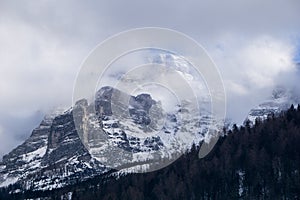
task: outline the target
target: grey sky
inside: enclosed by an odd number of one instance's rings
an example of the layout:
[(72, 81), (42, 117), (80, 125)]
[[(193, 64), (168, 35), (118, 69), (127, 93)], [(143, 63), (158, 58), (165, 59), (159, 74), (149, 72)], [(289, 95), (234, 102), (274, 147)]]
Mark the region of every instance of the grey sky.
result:
[[(71, 106), (73, 84), (81, 64), (91, 50), (99, 43), (108, 37), (119, 32), (132, 28), (151, 26), (170, 28), (180, 31), (192, 37), (204, 46), (221, 71), (228, 94), (228, 115), (236, 121), (242, 120), (250, 108), (267, 98), (274, 86), (279, 83), (289, 86), (294, 85), (298, 79), (298, 73), (293, 61), (298, 53), (300, 33), (300, 1), (296, 0), (233, 0), (222, 2), (216, 0), (204, 1), (173, 1), (169, 0), (139, 1), (50, 1), (46, 0), (36, 1), (6, 1), (0, 0), (0, 137), (0, 156), (6, 153), (22, 141), (30, 134), (30, 130), (39, 123), (44, 113), (56, 106)], [(234, 101), (235, 110), (231, 103)]]

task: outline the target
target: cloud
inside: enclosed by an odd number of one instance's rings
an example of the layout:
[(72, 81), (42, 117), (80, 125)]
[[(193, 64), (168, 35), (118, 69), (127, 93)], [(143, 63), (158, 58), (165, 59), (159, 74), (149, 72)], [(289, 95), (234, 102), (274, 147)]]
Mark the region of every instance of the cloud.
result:
[(0, 43), (1, 47), (0, 54), (0, 114), (0, 125), (2, 125), (2, 138), (5, 143), (0, 145), (1, 149), (0, 156), (7, 152), (14, 147), (24, 141), (25, 136), (29, 136), (31, 131), (41, 120), (44, 114), (54, 107), (59, 106), (71, 106), (73, 82), (84, 56), (88, 53), (89, 49), (81, 48), (80, 44), (75, 44), (61, 36), (48, 30), (44, 27), (30, 21), (25, 21), (17, 16), (21, 13), (6, 13), (1, 10), (0, 25)]
[[(7, 148), (3, 145), (1, 145), (0, 148), (0, 154), (3, 155), (3, 152), (7, 151), (5, 149)], [(3, 141), (4, 141), (3, 138), (3, 131), (0, 125), (0, 140)]]
[(253, 36), (246, 39), (241, 39), (241, 35), (234, 33), (233, 34), (220, 36), (217, 40), (217, 46), (209, 48), (209, 52), (220, 70), (223, 77), (228, 99), (228, 117), (233, 119), (235, 122), (242, 123), (251, 108), (252, 108), (263, 101), (270, 98), (274, 88), (279, 85), (289, 88), (295, 87), (299, 78), (298, 71), (293, 60), (296, 49), (290, 39), (265, 35)]
[(221, 39), (222, 43), (222, 49), (219, 48), (211, 49), (212, 56), (222, 72), (224, 79), (228, 79), (232, 82), (233, 81), (242, 85), (249, 90), (273, 87), (280, 83), (283, 78), (285, 73), (295, 73), (297, 69), (293, 59), (296, 50), (290, 42), (282, 40), (281, 38), (275, 38), (268, 36), (263, 36), (252, 38), (251, 37), (246, 40), (242, 41), (235, 39), (239, 36), (234, 36)]
[[(12, 138), (8, 137), (7, 136), (5, 133), (4, 129), (0, 126), (0, 139), (1, 143), (0, 148), (0, 155), (2, 155), (8, 152), (7, 151), (7, 150), (12, 148), (15, 147), (9, 144), (15, 143), (12, 140)], [(0, 161), (2, 161), (2, 156), (0, 157)]]
[[(18, 137), (21, 131), (13, 128), (12, 124), (22, 124), (25, 120), (28, 125), (21, 126), (26, 136), (34, 124), (38, 124), (42, 117), (34, 113), (44, 113), (57, 105), (71, 106), (73, 84), (81, 64), (88, 54), (97, 44), (113, 34), (132, 28), (150, 26), (158, 26), (174, 29), (188, 34), (204, 46), (219, 68), (223, 77), (228, 95), (229, 102), (234, 102), (235, 105), (229, 104), (228, 109), (230, 117), (236, 120), (241, 120), (247, 114), (247, 110), (269, 96), (273, 86), (277, 84), (294, 85), (298, 79), (298, 72), (292, 61), (299, 52), (300, 29), (299, 25), (300, 11), (299, 13), (300, 1), (296, 0), (266, 0), (262, 2), (257, 0), (247, 0), (243, 1), (233, 0), (222, 2), (216, 0), (208, 1), (189, 0), (180, 2), (155, 0), (142, 2), (137, 0), (119, 1), (47, 1), (0, 1), (0, 107), (2, 131), (2, 137), (11, 142), (10, 147), (1, 145), (0, 155), (19, 143)], [(6, 120), (4, 116), (9, 116), (10, 123)]]
[(264, 37), (254, 41), (245, 48), (241, 50), (240, 54), (243, 64), (249, 63), (245, 70), (245, 75), (249, 80), (250, 84), (253, 84), (258, 87), (262, 87), (275, 86), (278, 75), (287, 72), (295, 72), (295, 65), (293, 62), (293, 50), (291, 46), (280, 41), (277, 41), (272, 38)]
[[(0, 26), (0, 39), (2, 51), (0, 55), (1, 65), (0, 71), (1, 75), (0, 83), (0, 92), (7, 95), (0, 100), (8, 99), (5, 103), (6, 107), (10, 109), (9, 104), (13, 104), (19, 111), (26, 110), (32, 110), (32, 107), (25, 107), (18, 102), (26, 103), (33, 100), (39, 100), (41, 104), (48, 104), (49, 101), (53, 104), (66, 101), (66, 95), (69, 99), (70, 92), (64, 95), (61, 90), (67, 91), (72, 89), (72, 85), (76, 71), (81, 60), (77, 59), (78, 50), (74, 51), (71, 46), (65, 46), (58, 40), (51, 35), (45, 34), (28, 25), (12, 21)], [(52, 95), (48, 95), (50, 90), (51, 90)], [(61, 96), (59, 101), (56, 96)], [(55, 90), (54, 88), (60, 88), (59, 90)]]

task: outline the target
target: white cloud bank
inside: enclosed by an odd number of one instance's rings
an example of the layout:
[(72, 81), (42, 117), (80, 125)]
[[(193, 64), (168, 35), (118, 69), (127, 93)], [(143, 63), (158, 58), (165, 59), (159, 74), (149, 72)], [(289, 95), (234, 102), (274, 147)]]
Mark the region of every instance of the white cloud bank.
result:
[(285, 77), (286, 72), (291, 74), (296, 73), (296, 65), (293, 60), (294, 58), (295, 49), (293, 45), (275, 38), (267, 36), (263, 36), (261, 37), (246, 41), (239, 41), (238, 43), (233, 39), (222, 39), (227, 43), (219, 44), (219, 48), (217, 48), (211, 52), (214, 59), (222, 72), (224, 79), (230, 83), (238, 84), (242, 88), (231, 91), (236, 93), (246, 94), (254, 89), (259, 89), (277, 86), (275, 85), (285, 83), (289, 77)]
[(285, 41), (280, 38), (275, 38), (271, 36), (262, 35), (255, 37), (250, 37), (246, 40), (241, 40), (238, 34), (219, 38), (220, 43), (209, 51), (220, 70), (223, 77), (228, 99), (228, 117), (232, 118), (237, 122), (241, 123), (247, 114), (248, 111), (260, 102), (269, 98), (270, 98), (273, 89), (279, 85), (289, 88), (296, 87), (299, 79), (297, 66), (294, 62), (294, 57), (296, 50), (294, 45), (289, 40)]
[[(21, 135), (28, 136), (34, 124), (38, 124), (42, 115), (37, 113), (46, 111), (57, 105), (71, 105), (73, 83), (81, 63), (91, 49), (112, 34), (132, 28), (150, 26), (156, 26), (174, 29), (188, 34), (204, 46), (219, 68), (224, 79), (228, 98), (228, 115), (236, 121), (243, 119), (249, 109), (269, 96), (275, 84), (283, 84), (291, 87), (298, 83), (298, 72), (293, 63), (300, 34), (299, 18), (300, 0), (267, 0), (263, 1), (255, 0), (247, 0), (243, 1), (233, 0), (222, 2), (216, 0), (208, 1), (199, 0), (177, 1), (139, 1), (135, 0), (121, 1), (46, 1), (11, 1), (0, 1), (0, 125), (2, 129), (1, 142), (0, 156), (10, 150), (24, 139)], [(14, 127), (19, 126), (18, 132)]]

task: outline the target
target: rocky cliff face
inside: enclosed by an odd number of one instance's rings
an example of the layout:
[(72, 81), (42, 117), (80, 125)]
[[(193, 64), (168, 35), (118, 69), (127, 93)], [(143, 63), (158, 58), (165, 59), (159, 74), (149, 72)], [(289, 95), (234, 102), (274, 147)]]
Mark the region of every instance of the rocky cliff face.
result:
[[(163, 160), (165, 165), (173, 161), (172, 157), (176, 158), (193, 143), (197, 144), (206, 138), (208, 129), (222, 130), (220, 124), (212, 120), (209, 113), (200, 115), (187, 106), (178, 106), (173, 113), (165, 113), (160, 103), (153, 100), (149, 94), (141, 94), (137, 96), (132, 96), (110, 87), (103, 87), (96, 94), (94, 102), (90, 103), (84, 99), (80, 100), (70, 109), (64, 112), (60, 111), (46, 116), (39, 126), (33, 130), (32, 134), (25, 142), (3, 157), (3, 161), (0, 164), (0, 187), (6, 186), (17, 183), (21, 189), (36, 190), (44, 190), (61, 187), (110, 171), (112, 168), (127, 172), (133, 172), (140, 171), (134, 166), (142, 166), (142, 170), (147, 170), (151, 166), (148, 161), (152, 159), (153, 163)], [(267, 101), (250, 111), (248, 118), (253, 123), (257, 117), (266, 118), (268, 114), (279, 112), (286, 109), (293, 103), (298, 102), (291, 93), (282, 88), (277, 88), (274, 92), (271, 100)], [(154, 169), (162, 166), (154, 166)]]
[(51, 115), (45, 117), (43, 121), (41, 122), (40, 126), (33, 130), (32, 134), (23, 144), (19, 146), (8, 154), (3, 157), (3, 161), (0, 165), (0, 186), (5, 186), (15, 182), (27, 176), (26, 174), (32, 174), (40, 168), (42, 159), (46, 152), (48, 143), (48, 138), (50, 131), (53, 119), (56, 115)]
[[(78, 127), (79, 135), (82, 140), (84, 145), (93, 157), (106, 166), (111, 168), (133, 172), (149, 171), (157, 169), (173, 161), (194, 144), (197, 144), (204, 139), (205, 134), (212, 123), (210, 116), (200, 116), (189, 107), (187, 101), (183, 107), (179, 106), (174, 109), (174, 113), (166, 113), (163, 109), (160, 102), (156, 102), (149, 94), (142, 94), (135, 96), (131, 96), (113, 88), (109, 87), (102, 87), (96, 94), (96, 103), (80, 102), (80, 109), (74, 113), (83, 113), (85, 117), (83, 121), (79, 118), (75, 117), (75, 121)], [(213, 127), (217, 129), (215, 124)]]
[[(0, 164), (0, 188), (12, 184), (18, 184), (21, 189), (36, 190), (43, 190), (61, 187), (107, 172), (113, 168), (131, 171), (137, 171), (134, 167), (137, 163), (143, 165), (143, 169), (149, 168), (148, 159), (160, 161), (162, 158), (168, 160), (174, 155), (180, 156), (183, 148), (203, 140), (211, 120), (207, 115), (200, 118), (192, 112), (179, 106), (174, 113), (165, 113), (159, 103), (152, 99), (149, 94), (141, 94), (137, 96), (131, 96), (115, 89), (110, 87), (103, 87), (96, 94), (95, 101), (89, 104), (87, 100), (83, 99), (79, 101), (69, 110), (46, 116), (39, 126), (33, 130), (32, 134), (25, 142), (3, 157), (3, 161)], [(195, 123), (201, 120), (201, 124)]]
[(49, 189), (62, 186), (74, 181), (80, 177), (104, 172), (105, 168), (98, 162), (92, 159), (82, 144), (73, 124), (72, 111), (68, 111), (64, 113), (56, 113), (46, 116), (39, 126), (33, 130), (32, 134), (25, 142), (3, 157), (3, 161), (0, 165), (0, 185), (1, 187), (16, 183), (20, 184), (23, 189)]

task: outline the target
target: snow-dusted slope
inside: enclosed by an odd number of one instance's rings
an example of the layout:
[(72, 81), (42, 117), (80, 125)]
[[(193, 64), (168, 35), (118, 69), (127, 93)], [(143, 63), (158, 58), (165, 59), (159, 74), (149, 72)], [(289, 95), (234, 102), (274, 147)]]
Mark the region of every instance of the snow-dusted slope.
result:
[(300, 101), (300, 100), (296, 94), (291, 90), (289, 90), (283, 87), (278, 87), (273, 90), (273, 91), (272, 95), (270, 99), (260, 104), (256, 107), (250, 110), (250, 111), (246, 119), (250, 121), (251, 123), (255, 123), (255, 119), (259, 118), (262, 120), (266, 119), (269, 115), (274, 114), (280, 113), (280, 112), (288, 109), (292, 104), (296, 106), (297, 106)]
[(41, 123), (37, 128), (33, 130), (32, 134), (23, 144), (19, 146), (8, 154), (3, 157), (3, 161), (0, 165), (0, 186), (6, 186), (10, 184), (14, 183), (20, 179), (24, 178), (29, 175), (34, 173), (41, 167), (41, 163), (42, 159), (46, 152), (47, 148), (48, 141), (48, 137), (50, 133), (50, 129), (53, 119), (60, 113), (55, 112), (55, 113), (45, 116), (44, 120)]
[[(153, 100), (149, 94), (142, 94), (135, 96), (131, 96), (111, 87), (104, 87), (97, 92), (95, 104), (84, 101), (80, 102), (81, 109), (77, 113), (85, 113), (82, 115), (87, 116), (84, 121), (78, 121), (79, 126), (79, 135), (92, 156), (107, 167), (125, 170), (129, 167), (131, 171), (146, 171), (158, 169), (168, 164), (176, 159), (194, 144), (198, 144), (207, 136), (208, 128), (219, 130), (218, 123), (214, 123), (208, 114), (201, 114), (187, 102), (183, 105), (177, 106), (173, 112), (166, 113), (163, 109), (160, 103)], [(92, 111), (94, 106), (96, 108), (95, 112)], [(129, 99), (129, 105), (125, 104)], [(137, 167), (135, 170), (131, 167)]]
[[(170, 55), (161, 55), (155, 58), (152, 62), (174, 67), (188, 80), (190, 84), (195, 86), (200, 94), (198, 99), (202, 102), (200, 110), (187, 101), (177, 106), (171, 111), (166, 112), (160, 102), (155, 100), (148, 94), (140, 94), (136, 96), (131, 96), (111, 87), (103, 87), (96, 94), (95, 102), (90, 103), (84, 99), (80, 100), (71, 108), (64, 112), (57, 112), (46, 117), (37, 128), (33, 130), (32, 135), (22, 144), (5, 156), (0, 164), (0, 188), (16, 182), (21, 185), (21, 189), (42, 190), (61, 187), (84, 180), (93, 176), (100, 175), (107, 172), (112, 168), (120, 169), (122, 173), (141, 171), (155, 170), (168, 164), (176, 159), (193, 144), (197, 144), (209, 137), (208, 130), (212, 129), (216, 131), (221, 130), (222, 122), (212, 119), (209, 112), (206, 108), (210, 107), (206, 88), (201, 87), (205, 84), (198, 84), (200, 80), (193, 76), (194, 72), (190, 71), (189, 63), (178, 57)], [(257, 117), (264, 119), (270, 114), (279, 112), (288, 108), (291, 104), (299, 102), (292, 93), (282, 88), (276, 88), (274, 92), (272, 98), (251, 110), (247, 119), (254, 122)], [(113, 93), (118, 96), (117, 100), (113, 98)], [(130, 101), (122, 101), (123, 98)]]
[[(104, 87), (97, 93), (95, 103), (88, 104), (87, 100), (79, 100), (75, 106), (67, 111), (54, 114), (45, 117), (40, 126), (33, 130), (32, 135), (22, 144), (5, 156), (0, 164), (0, 187), (8, 186), (9, 184), (18, 183), (22, 189), (41, 190), (62, 187), (109, 171), (113, 167), (121, 170), (120, 173), (134, 172), (143, 170), (147, 171), (153, 162), (164, 160), (166, 164), (172, 162), (172, 158), (176, 158), (181, 155), (182, 151), (187, 149), (194, 143), (198, 143), (206, 138), (208, 129), (219, 130), (223, 128), (211, 119), (209, 113), (201, 115), (194, 111), (192, 107), (184, 106), (177, 106), (172, 113), (165, 113), (159, 102), (152, 99), (150, 95), (144, 93), (134, 97), (118, 91), (116, 92), (130, 98), (129, 109), (124, 113), (126, 105), (121, 101), (112, 101), (112, 94), (115, 89), (110, 87)], [(261, 104), (256, 108), (250, 111), (248, 119), (254, 122), (257, 117), (266, 118), (268, 114), (275, 113), (288, 108), (293, 103), (297, 102), (297, 98), (290, 92), (282, 88), (277, 88), (273, 93), (272, 99)], [(162, 167), (160, 163), (152, 169)], [(74, 122), (80, 122), (78, 128)], [(162, 123), (159, 119), (164, 119)]]
[[(39, 127), (33, 130), (32, 135), (21, 145), (5, 156), (0, 164), (0, 187), (15, 183), (21, 185), (22, 189), (41, 190), (60, 187), (104, 173), (113, 168), (129, 172), (138, 171), (147, 171), (154, 165), (153, 170), (164, 166), (173, 161), (193, 144), (197, 144), (203, 140), (212, 121), (209, 115), (200, 115), (189, 107), (189, 102), (177, 107), (173, 113), (165, 113), (159, 102), (155, 102), (149, 94), (141, 94), (134, 97), (110, 87), (103, 87), (97, 92), (95, 102), (88, 104), (87, 100), (83, 99), (77, 102), (75, 106), (64, 112), (45, 117)], [(113, 92), (130, 99), (128, 105), (120, 99), (113, 100), (112, 96)], [(214, 126), (216, 130), (220, 127)]]
[[(81, 143), (74, 126), (72, 126), (72, 115), (69, 111), (64, 113), (60, 112), (55, 112), (46, 116), (37, 129), (34, 129), (30, 137), (22, 144), (3, 157), (3, 160), (0, 164), (0, 187), (11, 185), (9, 184), (19, 183), (23, 189), (49, 189), (62, 186), (76, 180), (82, 173), (86, 173), (90, 175), (97, 174), (97, 169), (102, 171), (104, 170), (100, 163), (92, 159)], [(97, 165), (97, 168), (92, 167)]]

